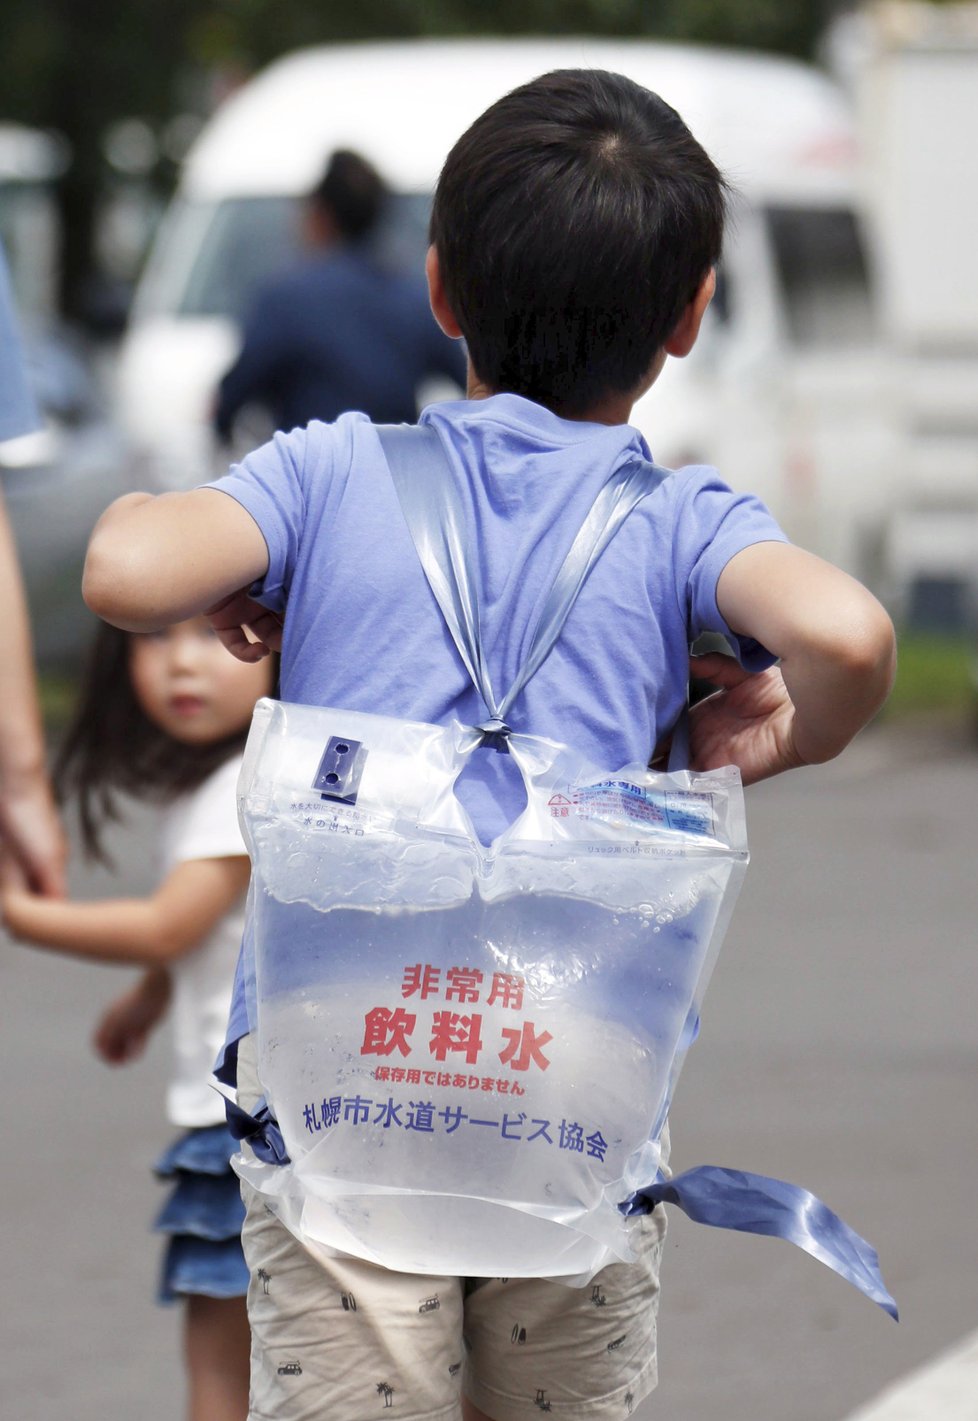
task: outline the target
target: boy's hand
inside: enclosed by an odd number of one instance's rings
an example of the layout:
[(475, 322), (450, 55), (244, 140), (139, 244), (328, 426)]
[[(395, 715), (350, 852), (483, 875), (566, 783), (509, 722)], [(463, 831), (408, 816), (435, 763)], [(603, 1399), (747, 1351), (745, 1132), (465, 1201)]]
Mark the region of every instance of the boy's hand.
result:
[(780, 671), (775, 667), (761, 673), (747, 673), (733, 658), (717, 653), (690, 657), (691, 676), (714, 685), (718, 689), (691, 709), (689, 719), (691, 769), (710, 770), (733, 764), (739, 768), (745, 786), (806, 763), (797, 752), (793, 737), (795, 711)]
[(271, 652), (281, 652), (283, 621), (279, 615), (266, 608), (249, 596), (246, 590), (242, 589), (207, 610), (205, 614), (225, 647), (242, 662), (253, 663), (261, 660)]
[(142, 976), (136, 986), (109, 1005), (98, 1022), (93, 1040), (95, 1051), (108, 1065), (127, 1064), (142, 1055), (151, 1032), (165, 1012), (169, 1002), (171, 987), (169, 974), (159, 969), (153, 969)]

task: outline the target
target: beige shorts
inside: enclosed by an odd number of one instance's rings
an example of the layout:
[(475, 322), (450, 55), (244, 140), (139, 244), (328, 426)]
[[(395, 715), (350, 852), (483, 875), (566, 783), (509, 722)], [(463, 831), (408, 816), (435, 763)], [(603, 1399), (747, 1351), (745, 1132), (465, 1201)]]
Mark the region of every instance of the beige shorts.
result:
[[(399, 1421), (461, 1421), (461, 1392), (495, 1421), (526, 1421), (548, 1411), (587, 1421), (626, 1417), (657, 1382), (656, 1323), (665, 1217), (662, 1207), (630, 1221), (637, 1262), (607, 1266), (583, 1289), (537, 1279), (470, 1279), (396, 1273), (357, 1259), (314, 1260), (247, 1186), (242, 1186), (247, 1212), (242, 1239), (251, 1278), (247, 1303), (252, 1333), (251, 1421), (362, 1421), (389, 1416)], [(238, 1100), (250, 1110), (260, 1095), (251, 1038), (239, 1043)]]

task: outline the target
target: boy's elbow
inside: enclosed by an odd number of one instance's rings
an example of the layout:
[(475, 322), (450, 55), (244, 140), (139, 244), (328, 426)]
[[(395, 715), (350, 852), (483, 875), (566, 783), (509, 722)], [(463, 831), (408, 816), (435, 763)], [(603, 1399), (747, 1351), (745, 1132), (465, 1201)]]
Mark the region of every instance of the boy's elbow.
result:
[(149, 495), (135, 494), (116, 501), (100, 519), (90, 538), (82, 578), (82, 596), (90, 610), (105, 621), (128, 630), (142, 630), (140, 619), (146, 611), (143, 605), (146, 583), (146, 569), (139, 555), (137, 540), (132, 537), (123, 518), (127, 507), (148, 500)]
[(842, 655), (845, 668), (852, 676), (878, 692), (881, 705), (892, 687), (896, 669), (896, 636), (893, 624), (888, 614), (879, 602), (870, 597), (860, 615), (854, 619), (842, 644)]
[(125, 557), (114, 556), (93, 539), (86, 557), (82, 579), (82, 597), (89, 609), (96, 615), (105, 621), (125, 629), (137, 629), (130, 626), (131, 615), (136, 611), (132, 572)]
[(82, 578), (82, 596), (87, 607), (96, 615), (111, 622), (116, 599), (114, 595), (116, 588), (111, 562), (104, 555), (96, 533), (90, 542), (85, 561)]

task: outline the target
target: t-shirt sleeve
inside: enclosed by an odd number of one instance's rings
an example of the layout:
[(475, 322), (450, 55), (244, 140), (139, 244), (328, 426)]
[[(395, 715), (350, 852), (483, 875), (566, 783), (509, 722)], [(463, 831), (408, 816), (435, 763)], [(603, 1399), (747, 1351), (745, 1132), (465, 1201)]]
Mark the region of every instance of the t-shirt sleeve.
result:
[(241, 756), (235, 756), (215, 770), (195, 791), (171, 851), (173, 863), (209, 858), (218, 858), (246, 855), (247, 851), (239, 826), (237, 810), (237, 781), (241, 766)]
[(716, 592), (720, 574), (734, 555), (759, 542), (789, 542), (788, 538), (761, 500), (754, 495), (733, 492), (711, 468), (697, 468), (678, 471), (680, 506), (677, 522), (677, 594), (685, 608), (691, 641), (706, 631), (723, 635), (746, 670), (761, 671), (777, 660), (753, 638), (733, 634), (717, 607)]
[(324, 426), (314, 426), (309, 429), (295, 429), (290, 434), (279, 433), (232, 468), (227, 475), (207, 485), (231, 496), (251, 514), (263, 535), (268, 550), (269, 564), (267, 573), (249, 589), (255, 599), (277, 612), (284, 612), (290, 585), (295, 568), (305, 520), (306, 502), (304, 483), (309, 441), (313, 438), (313, 430)]

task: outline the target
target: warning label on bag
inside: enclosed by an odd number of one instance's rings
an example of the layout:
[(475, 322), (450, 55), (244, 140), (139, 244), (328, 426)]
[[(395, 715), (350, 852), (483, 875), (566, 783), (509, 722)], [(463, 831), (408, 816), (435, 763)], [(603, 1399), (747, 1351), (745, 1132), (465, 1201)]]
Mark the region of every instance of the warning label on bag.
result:
[(553, 815), (555, 807), (561, 818), (572, 813), (583, 817), (609, 822), (622, 822), (688, 834), (713, 836), (714, 830), (714, 815), (711, 795), (706, 794), (663, 792), (622, 780), (607, 780), (591, 785), (574, 787), (567, 796), (555, 795), (549, 801)]

